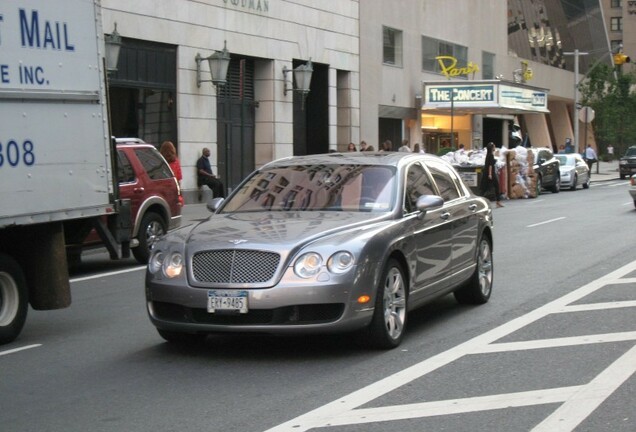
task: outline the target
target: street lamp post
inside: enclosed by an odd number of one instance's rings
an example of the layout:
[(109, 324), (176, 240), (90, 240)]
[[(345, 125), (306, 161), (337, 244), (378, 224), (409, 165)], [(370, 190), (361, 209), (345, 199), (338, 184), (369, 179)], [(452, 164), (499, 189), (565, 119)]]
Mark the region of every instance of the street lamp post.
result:
[(579, 70), (579, 56), (584, 55), (588, 55), (588, 52), (582, 52), (575, 48), (574, 52), (563, 52), (564, 55), (574, 55), (574, 102), (572, 112), (572, 116), (574, 131), (573, 143), (574, 147), (576, 153), (580, 153), (579, 142), (579, 121), (578, 117), (579, 101), (579, 91), (578, 87), (579, 81), (578, 82)]
[[(614, 54), (612, 49), (610, 49), (604, 54), (589, 68), (584, 76), (581, 80), (578, 79), (579, 73), (579, 56), (583, 56), (595, 52), (599, 52), (599, 50), (594, 50), (591, 52), (583, 52), (576, 49), (572, 52), (564, 52), (563, 54), (567, 56), (574, 56), (574, 100), (572, 116), (574, 124), (574, 147), (576, 151), (580, 153), (579, 142), (579, 119), (577, 114), (579, 109), (581, 108), (579, 102), (579, 84), (595, 67), (609, 55)], [(619, 53), (622, 49), (622, 44), (619, 44), (616, 48)]]

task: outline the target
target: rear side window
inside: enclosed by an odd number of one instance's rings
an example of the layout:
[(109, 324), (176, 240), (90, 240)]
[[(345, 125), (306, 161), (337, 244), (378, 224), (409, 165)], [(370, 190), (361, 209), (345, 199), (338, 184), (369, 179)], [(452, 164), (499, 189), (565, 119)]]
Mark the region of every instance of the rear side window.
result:
[(144, 169), (152, 180), (156, 180), (165, 179), (173, 177), (172, 172), (169, 167), (159, 153), (159, 152), (151, 148), (138, 148), (134, 150), (136, 155), (141, 163)]
[(135, 181), (135, 174), (129, 159), (123, 151), (120, 150), (116, 152), (118, 157), (117, 174), (119, 183), (129, 183)]

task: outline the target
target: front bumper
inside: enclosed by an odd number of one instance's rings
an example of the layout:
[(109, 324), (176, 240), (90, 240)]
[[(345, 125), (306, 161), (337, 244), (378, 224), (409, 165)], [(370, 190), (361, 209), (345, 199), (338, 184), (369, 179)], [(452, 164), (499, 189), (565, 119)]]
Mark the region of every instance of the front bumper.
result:
[[(166, 281), (156, 282), (146, 279), (147, 310), (152, 324), (159, 329), (191, 333), (252, 332), (291, 334), (347, 332), (362, 328), (369, 324), (373, 316), (374, 293), (354, 288), (352, 276), (336, 278), (332, 276), (329, 281), (301, 284), (295, 283), (285, 283), (285, 278), (275, 287), (263, 289), (241, 288), (248, 293), (248, 312), (243, 314), (236, 312), (221, 312), (211, 313), (207, 312), (208, 288), (172, 285)], [(371, 301), (365, 304), (358, 304), (357, 299), (362, 293), (371, 296)], [(356, 285), (373, 287), (372, 282), (365, 285)]]

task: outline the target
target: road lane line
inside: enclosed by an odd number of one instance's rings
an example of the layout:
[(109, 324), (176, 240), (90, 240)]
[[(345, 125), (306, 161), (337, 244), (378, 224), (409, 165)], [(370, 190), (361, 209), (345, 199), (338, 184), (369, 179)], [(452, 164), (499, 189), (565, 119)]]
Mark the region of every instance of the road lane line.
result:
[(0, 351), (0, 356), (12, 354), (18, 352), (29, 349), (36, 348), (42, 346), (42, 344), (33, 344), (26, 346), (22, 347), (4, 351)]
[(567, 305), (557, 312), (559, 313), (578, 312), (600, 310), (604, 310), (622, 308), (636, 307), (636, 301), (615, 301), (617, 302), (594, 303), (588, 304)]
[(636, 271), (636, 260), (565, 295), (487, 332), (477, 336), (446, 351), (438, 354), (369, 385), (279, 425), (269, 429), (265, 432), (305, 432), (311, 429), (330, 426), (332, 419), (341, 417), (361, 406), (450, 363), (466, 355), (478, 353), (488, 345), (524, 327), (561, 310), (566, 306), (579, 300), (629, 274)]
[(566, 217), (561, 217), (557, 218), (534, 224), (526, 226), (528, 228), (530, 228), (546, 224), (561, 220), (566, 219)]
[(526, 350), (541, 349), (602, 343), (630, 341), (636, 341), (636, 331), (626, 332), (600, 334), (594, 334), (570, 337), (511, 342), (503, 343), (494, 343), (484, 346), (472, 354), (483, 354), (487, 353), (508, 352), (522, 350)]
[(572, 431), (595, 410), (616, 390), (636, 372), (636, 345), (628, 351), (592, 380), (589, 384), (585, 385), (549, 416), (531, 431), (535, 432)]
[(71, 283), (75, 282), (79, 282), (111, 276), (121, 274), (142, 270), (146, 269), (146, 265), (137, 267), (121, 270), (103, 273), (93, 275), (89, 276), (69, 279)]
[(344, 414), (330, 420), (329, 427), (357, 424), (391, 421), (446, 415), (450, 415), (491, 410), (565, 402), (575, 394), (581, 391), (581, 386), (572, 386), (545, 390), (538, 390), (522, 392), (455, 399), (373, 408), (358, 409)]

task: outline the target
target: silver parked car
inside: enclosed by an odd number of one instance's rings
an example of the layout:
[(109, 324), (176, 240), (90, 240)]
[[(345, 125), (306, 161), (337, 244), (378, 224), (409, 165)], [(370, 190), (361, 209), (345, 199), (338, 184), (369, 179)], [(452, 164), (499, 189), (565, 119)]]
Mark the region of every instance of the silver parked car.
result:
[(575, 191), (579, 184), (585, 189), (589, 188), (590, 184), (590, 170), (586, 162), (579, 153), (571, 153), (569, 154), (558, 154), (554, 156), (560, 162), (559, 171), (560, 169), (561, 187), (567, 187)]
[(371, 346), (389, 349), (400, 344), (404, 334), (409, 312), (429, 301), (452, 292), (460, 303), (482, 304), (489, 300), (493, 282), (493, 230), (492, 211), (487, 200), (472, 194), (450, 164), (433, 155), (396, 152), (380, 153), (362, 152), (291, 157), (272, 162), (253, 172), (225, 201), (218, 197), (207, 205), (214, 213), (205, 221), (170, 232), (154, 246), (146, 274), (146, 294), (149, 317), (163, 338), (174, 343), (200, 340), (208, 333), (222, 332), (315, 333), (360, 331)]

